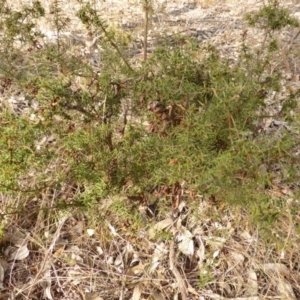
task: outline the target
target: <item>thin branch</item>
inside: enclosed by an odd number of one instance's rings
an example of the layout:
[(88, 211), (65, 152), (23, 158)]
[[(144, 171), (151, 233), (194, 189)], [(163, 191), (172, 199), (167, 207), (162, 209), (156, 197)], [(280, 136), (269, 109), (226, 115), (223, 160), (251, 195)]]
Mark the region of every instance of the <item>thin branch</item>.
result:
[(144, 61), (148, 60), (147, 59), (148, 40), (148, 36), (149, 22), (149, 17), (150, 3), (148, 3), (152, 0), (144, 0), (144, 8), (143, 6), (145, 13), (145, 19), (144, 36)]
[(134, 71), (129, 63), (123, 54), (120, 50), (116, 43), (111, 39), (108, 33), (102, 23), (99, 25), (104, 33), (104, 34), (108, 40), (109, 42), (115, 49), (121, 58), (128, 68), (129, 70), (133, 72)]

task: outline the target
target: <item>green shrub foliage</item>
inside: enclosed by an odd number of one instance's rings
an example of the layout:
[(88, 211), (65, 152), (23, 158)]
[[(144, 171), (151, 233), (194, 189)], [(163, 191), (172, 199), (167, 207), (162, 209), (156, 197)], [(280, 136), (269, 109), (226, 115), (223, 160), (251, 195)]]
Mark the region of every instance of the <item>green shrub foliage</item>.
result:
[[(270, 93), (281, 90), (282, 73), (274, 61), (279, 50), (273, 33), (287, 26), (297, 26), (296, 21), (289, 17), (288, 11), (280, 7), (277, 1), (272, 1), (255, 14), (246, 16), (250, 25), (259, 27), (265, 34), (264, 44), (258, 49), (251, 49), (245, 36), (238, 61), (233, 63), (221, 57), (217, 49), (210, 45), (202, 45), (183, 37), (186, 43), (176, 46), (165, 44), (157, 48), (151, 57), (138, 64), (133, 64), (129, 55), (130, 37), (120, 29), (111, 27), (102, 20), (101, 15), (88, 4), (82, 5), (78, 12), (79, 19), (91, 35), (98, 38), (100, 62), (96, 67), (89, 57), (79, 55), (77, 42), (71, 42), (62, 34), (69, 22), (56, 0), (51, 9), (55, 40), (46, 42), (36, 22), (47, 14), (39, 1), (18, 10), (12, 10), (6, 1), (2, 0), (0, 14), (1, 39), (0, 68), (3, 98), (9, 99), (21, 94), (29, 107), (18, 112), (3, 100), (1, 112), (0, 159), (0, 191), (6, 193), (23, 193), (24, 197), (35, 197), (51, 189), (63, 190), (65, 183), (72, 185), (77, 192), (72, 195), (72, 205), (89, 206), (109, 195), (123, 193), (132, 196), (149, 193), (162, 186), (170, 186), (177, 182), (184, 182), (187, 189), (251, 209), (255, 220), (269, 222), (275, 214), (270, 214), (270, 218), (263, 218), (272, 211), (266, 191), (277, 177), (284, 183), (291, 185), (298, 181), (299, 171), (296, 166), (298, 158), (293, 151), (298, 147), (298, 115), (291, 119), (290, 110), (296, 109), (297, 91), (286, 96), (281, 111), (273, 118), (288, 121), (294, 130), (284, 130), (278, 135), (267, 134), (260, 126), (265, 113), (265, 99)], [(69, 203), (66, 195), (61, 193), (56, 203)], [(280, 174), (271, 171), (277, 165), (281, 165)]]

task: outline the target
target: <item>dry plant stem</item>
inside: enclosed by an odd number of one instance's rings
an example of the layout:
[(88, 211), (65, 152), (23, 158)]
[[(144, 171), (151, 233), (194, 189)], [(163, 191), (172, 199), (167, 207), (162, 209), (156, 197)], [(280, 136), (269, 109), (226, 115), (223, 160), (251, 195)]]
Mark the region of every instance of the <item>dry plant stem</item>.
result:
[[(16, 261), (16, 259), (14, 259), (11, 266), (9, 276), (9, 283), (12, 287), (13, 284), (11, 283), (13, 282), (12, 279), (12, 274)], [(28, 238), (24, 239), (23, 243), (22, 243), (21, 247), (25, 245), (28, 241), (27, 239)]]
[(148, 36), (149, 18), (149, 12), (150, 6), (149, 1), (151, 0), (144, 0), (144, 4), (145, 18), (144, 38), (144, 61), (148, 60), (147, 59), (147, 55), (148, 41)]
[(52, 262), (51, 265), (53, 271), (55, 275), (56, 281), (61, 291), (64, 295), (66, 298), (66, 294), (64, 289), (61, 283), (60, 282), (59, 275), (58, 277), (57, 270), (56, 271), (55, 266)]
[(102, 115), (103, 119), (104, 120), (105, 120), (106, 110), (107, 95), (106, 93), (103, 103), (103, 117)]
[(177, 281), (182, 298), (182, 300), (188, 300), (188, 295), (186, 286), (182, 277), (180, 273), (175, 265), (175, 243), (173, 239), (170, 243), (169, 258), (170, 269), (172, 272)]
[(121, 57), (123, 61), (126, 65), (130, 71), (134, 71), (125, 57), (120, 50), (115, 42), (110, 38), (108, 33), (107, 32), (105, 28), (101, 23), (100, 26), (106, 37), (110, 43), (115, 49), (118, 53), (120, 57)]
[(298, 30), (298, 31), (292, 38), (289, 42), (287, 48), (287, 52), (290, 51), (291, 48), (294, 42), (300, 34), (300, 30)]
[(38, 281), (40, 275), (44, 270), (47, 263), (47, 261), (50, 255), (52, 255), (55, 245), (60, 235), (62, 227), (68, 218), (70, 216), (66, 215), (59, 220), (59, 225), (58, 223), (57, 229), (53, 237), (52, 241), (50, 245), (46, 251), (45, 257), (43, 263), (42, 261), (41, 267), (34, 278), (31, 286), (27, 295), (30, 297), (32, 289)]
[[(45, 228), (45, 222), (44, 218), (45, 214), (45, 210), (47, 207), (48, 201), (47, 196), (47, 192), (49, 191), (49, 187), (46, 192), (42, 195), (42, 199), (39, 208), (37, 219), (35, 227), (38, 232), (41, 228)], [(56, 196), (56, 192), (55, 190), (52, 196), (51, 207), (54, 202), (54, 200)], [(48, 227), (47, 230), (49, 229)]]
[(123, 300), (124, 298), (124, 286), (122, 286), (121, 292), (119, 298), (119, 300)]

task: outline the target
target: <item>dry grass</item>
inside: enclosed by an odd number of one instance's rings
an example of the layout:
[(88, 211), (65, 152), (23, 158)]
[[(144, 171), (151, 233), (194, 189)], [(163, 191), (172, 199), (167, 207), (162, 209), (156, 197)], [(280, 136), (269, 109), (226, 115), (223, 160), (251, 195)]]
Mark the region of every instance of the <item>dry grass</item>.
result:
[[(180, 292), (182, 299), (241, 299), (283, 298), (290, 299), (298, 299), (300, 295), (299, 279), (299, 270), (295, 262), (299, 260), (298, 235), (289, 222), (289, 218), (283, 220), (278, 224), (282, 231), (273, 233), (282, 235), (281, 243), (265, 244), (254, 227), (248, 225), (247, 214), (243, 211), (242, 222), (236, 220), (237, 211), (225, 207), (221, 209), (208, 201), (198, 197), (199, 205), (190, 206), (182, 200), (175, 216), (167, 226), (160, 226), (158, 221), (148, 216), (146, 224), (138, 220), (140, 214), (132, 215), (132, 203), (126, 198), (105, 199), (85, 216), (75, 210), (70, 213), (51, 213), (51, 218), (37, 213), (38, 202), (27, 203), (26, 211), (5, 215), (6, 223), (2, 222), (8, 230), (3, 235), (2, 248), (5, 254), (1, 261), (1, 266), (5, 272), (2, 293), (9, 295), (13, 290), (15, 299), (49, 298), (60, 299), (89, 299), (90, 293), (98, 297), (93, 299), (130, 299), (135, 296), (139, 299), (149, 299), (150, 295), (159, 299), (175, 299)], [(6, 212), (8, 206), (18, 208), (22, 202), (21, 198), (16, 200), (9, 199), (2, 195), (1, 206)], [(26, 245), (29, 253), (26, 258), (17, 257), (14, 251)], [(155, 236), (149, 235), (154, 224), (157, 231)], [(181, 248), (182, 238), (186, 243), (185, 248)], [(292, 203), (285, 208), (289, 214)], [(192, 256), (185, 253), (193, 248)]]
[(196, 0), (194, 1), (195, 5), (199, 6), (203, 8), (208, 8), (214, 5), (222, 4), (220, 0)]

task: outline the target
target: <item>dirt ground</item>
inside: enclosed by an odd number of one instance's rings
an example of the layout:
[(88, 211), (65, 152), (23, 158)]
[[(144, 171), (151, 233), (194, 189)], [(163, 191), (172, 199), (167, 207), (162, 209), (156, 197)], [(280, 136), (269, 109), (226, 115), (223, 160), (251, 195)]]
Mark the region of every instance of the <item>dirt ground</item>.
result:
[[(245, 29), (244, 14), (258, 10), (261, 5), (267, 1), (259, 0), (193, 0), (186, 1), (180, 0), (152, 0), (153, 8), (152, 19), (149, 30), (149, 52), (153, 47), (158, 37), (166, 34), (173, 36), (178, 33), (195, 38), (200, 43), (208, 41), (221, 48), (224, 54), (231, 59), (235, 59), (237, 55), (237, 50), (241, 42), (241, 37)], [(144, 17), (142, 0), (94, 0), (92, 1), (80, 1), (90, 3), (99, 13), (103, 20), (106, 20), (108, 24), (118, 27), (130, 35), (135, 44), (135, 49), (132, 55), (141, 55), (140, 45), (143, 38)], [(70, 19), (69, 25), (65, 28), (64, 33), (82, 41), (87, 41), (93, 38), (83, 27), (80, 21), (76, 16), (76, 12), (80, 6), (79, 1), (72, 0), (58, 1), (60, 7), (63, 7), (61, 14)], [(40, 21), (40, 29), (49, 40), (55, 38), (55, 32), (53, 32), (53, 19), (51, 19), (51, 15), (47, 14), (47, 17)], [(291, 10), (293, 16), (300, 18), (300, 0), (280, 1)], [(253, 40), (253, 46), (262, 38), (262, 34), (259, 30), (253, 29), (249, 31), (249, 27), (247, 27), (248, 40)], [(290, 30), (286, 33), (285, 40), (287, 44), (297, 34), (296, 30)], [(54, 2), (42, 0), (41, 2), (49, 13)], [(16, 7), (33, 2), (28, 0), (23, 0), (19, 1), (15, 1), (12, 6)], [(300, 34), (297, 41), (300, 42)]]

